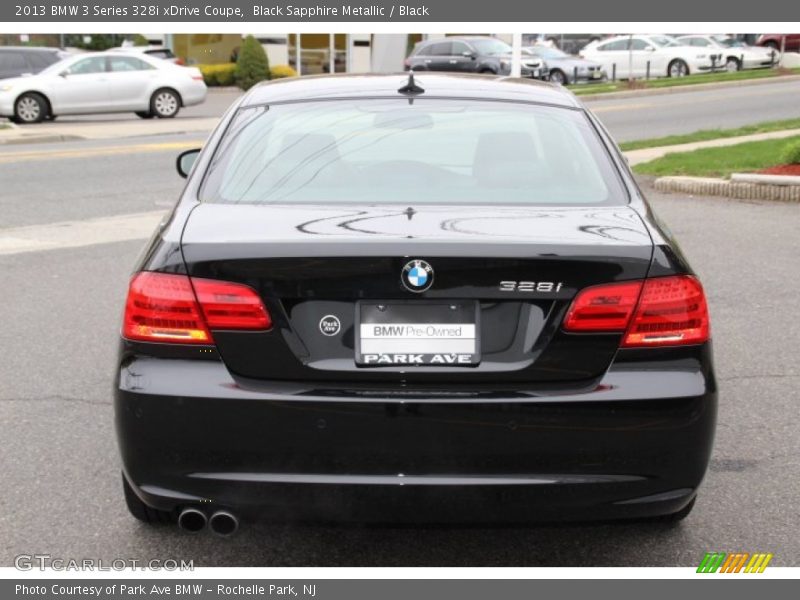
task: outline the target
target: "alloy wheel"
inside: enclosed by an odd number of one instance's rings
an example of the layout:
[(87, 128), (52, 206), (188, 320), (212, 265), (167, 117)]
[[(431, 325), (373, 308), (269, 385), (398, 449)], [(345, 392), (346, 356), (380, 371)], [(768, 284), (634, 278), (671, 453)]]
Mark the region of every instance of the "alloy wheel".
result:
[(18, 100), (16, 107), (16, 110), (18, 118), (27, 123), (35, 123), (40, 119), (42, 112), (42, 107), (39, 101), (30, 96), (25, 96)]
[(154, 107), (158, 115), (168, 117), (176, 113), (178, 109), (178, 101), (174, 94), (170, 92), (165, 91), (157, 94), (154, 100)]
[(688, 70), (686, 64), (681, 61), (674, 61), (670, 66), (670, 77), (682, 77), (686, 75)]

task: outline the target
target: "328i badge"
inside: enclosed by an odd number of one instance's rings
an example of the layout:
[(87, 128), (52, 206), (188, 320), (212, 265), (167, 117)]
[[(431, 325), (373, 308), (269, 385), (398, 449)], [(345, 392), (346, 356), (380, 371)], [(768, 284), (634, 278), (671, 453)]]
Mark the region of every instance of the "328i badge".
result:
[(142, 522), (177, 522), (184, 530), (232, 534), (243, 520), (313, 518), (362, 521), (463, 522), (649, 518), (675, 521), (689, 514), (709, 462), (718, 403), (704, 290), (679, 248), (652, 213), (617, 148), (596, 118), (567, 89), (530, 80), (429, 74), (406, 77), (394, 75), (303, 78), (258, 85), (239, 98), (202, 150), (182, 153), (177, 168), (189, 180), (168, 221), (157, 231), (130, 280), (115, 378), (115, 412), (127, 506)]

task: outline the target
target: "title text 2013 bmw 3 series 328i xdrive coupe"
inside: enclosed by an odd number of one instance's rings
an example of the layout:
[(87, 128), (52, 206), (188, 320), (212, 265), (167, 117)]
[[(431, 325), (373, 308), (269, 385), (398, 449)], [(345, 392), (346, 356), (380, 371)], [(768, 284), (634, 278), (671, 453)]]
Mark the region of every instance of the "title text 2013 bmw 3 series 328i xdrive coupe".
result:
[(179, 156), (179, 171), (191, 169), (181, 199), (152, 239), (130, 280), (115, 387), (116, 419), (128, 506), (135, 517), (152, 522), (177, 520), (184, 529), (232, 533), (241, 519), (324, 519), (370, 521), (497, 521), (655, 517), (677, 520), (689, 513), (709, 461), (716, 418), (716, 394), (705, 295), (680, 251), (644, 201), (616, 147), (597, 120), (567, 90), (544, 83), (505, 77), (428, 75), (326, 76), (272, 82), (250, 90), (229, 110), (201, 153)]

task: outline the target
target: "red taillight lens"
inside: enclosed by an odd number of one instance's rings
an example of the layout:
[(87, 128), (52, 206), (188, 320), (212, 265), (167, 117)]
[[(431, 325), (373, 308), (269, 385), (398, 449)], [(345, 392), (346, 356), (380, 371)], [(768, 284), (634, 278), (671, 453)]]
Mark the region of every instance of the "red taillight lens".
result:
[(187, 276), (152, 272), (141, 272), (134, 276), (130, 283), (123, 324), (122, 336), (130, 340), (210, 344), (214, 342), (204, 321), (193, 291), (190, 280)]
[(709, 339), (709, 320), (706, 301), (701, 284), (692, 276), (680, 275), (596, 286), (584, 289), (575, 297), (565, 319), (563, 328), (569, 332), (625, 332), (621, 347), (645, 347), (702, 343)]
[(207, 279), (191, 279), (187, 276), (152, 272), (143, 272), (134, 276), (130, 283), (123, 324), (123, 337), (133, 340), (168, 343), (214, 344), (210, 329), (263, 330), (272, 326), (270, 317), (257, 293), (251, 288), (244, 285)]
[(707, 341), (710, 336), (709, 318), (705, 296), (700, 282), (692, 276), (682, 275), (649, 279), (645, 281), (640, 300), (633, 318), (622, 343), (622, 347), (635, 347), (695, 344)]
[(564, 330), (572, 332), (606, 332), (624, 331), (627, 326), (634, 311), (642, 285), (641, 280), (621, 283), (595, 286), (584, 289), (578, 294), (571, 305), (564, 322)]
[(272, 324), (270, 316), (256, 291), (245, 285), (214, 280), (192, 278), (191, 280), (207, 323), (210, 329), (246, 330), (262, 330), (269, 329)]

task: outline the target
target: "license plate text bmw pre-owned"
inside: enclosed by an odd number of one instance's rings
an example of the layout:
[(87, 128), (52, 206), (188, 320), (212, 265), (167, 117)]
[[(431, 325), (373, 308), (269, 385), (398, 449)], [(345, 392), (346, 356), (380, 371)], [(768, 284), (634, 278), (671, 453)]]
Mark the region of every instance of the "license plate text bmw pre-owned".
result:
[(361, 302), (357, 305), (355, 357), (357, 365), (364, 366), (412, 365), (449, 366), (474, 366), (480, 362), (479, 336), (479, 305), (473, 301), (418, 301)]

